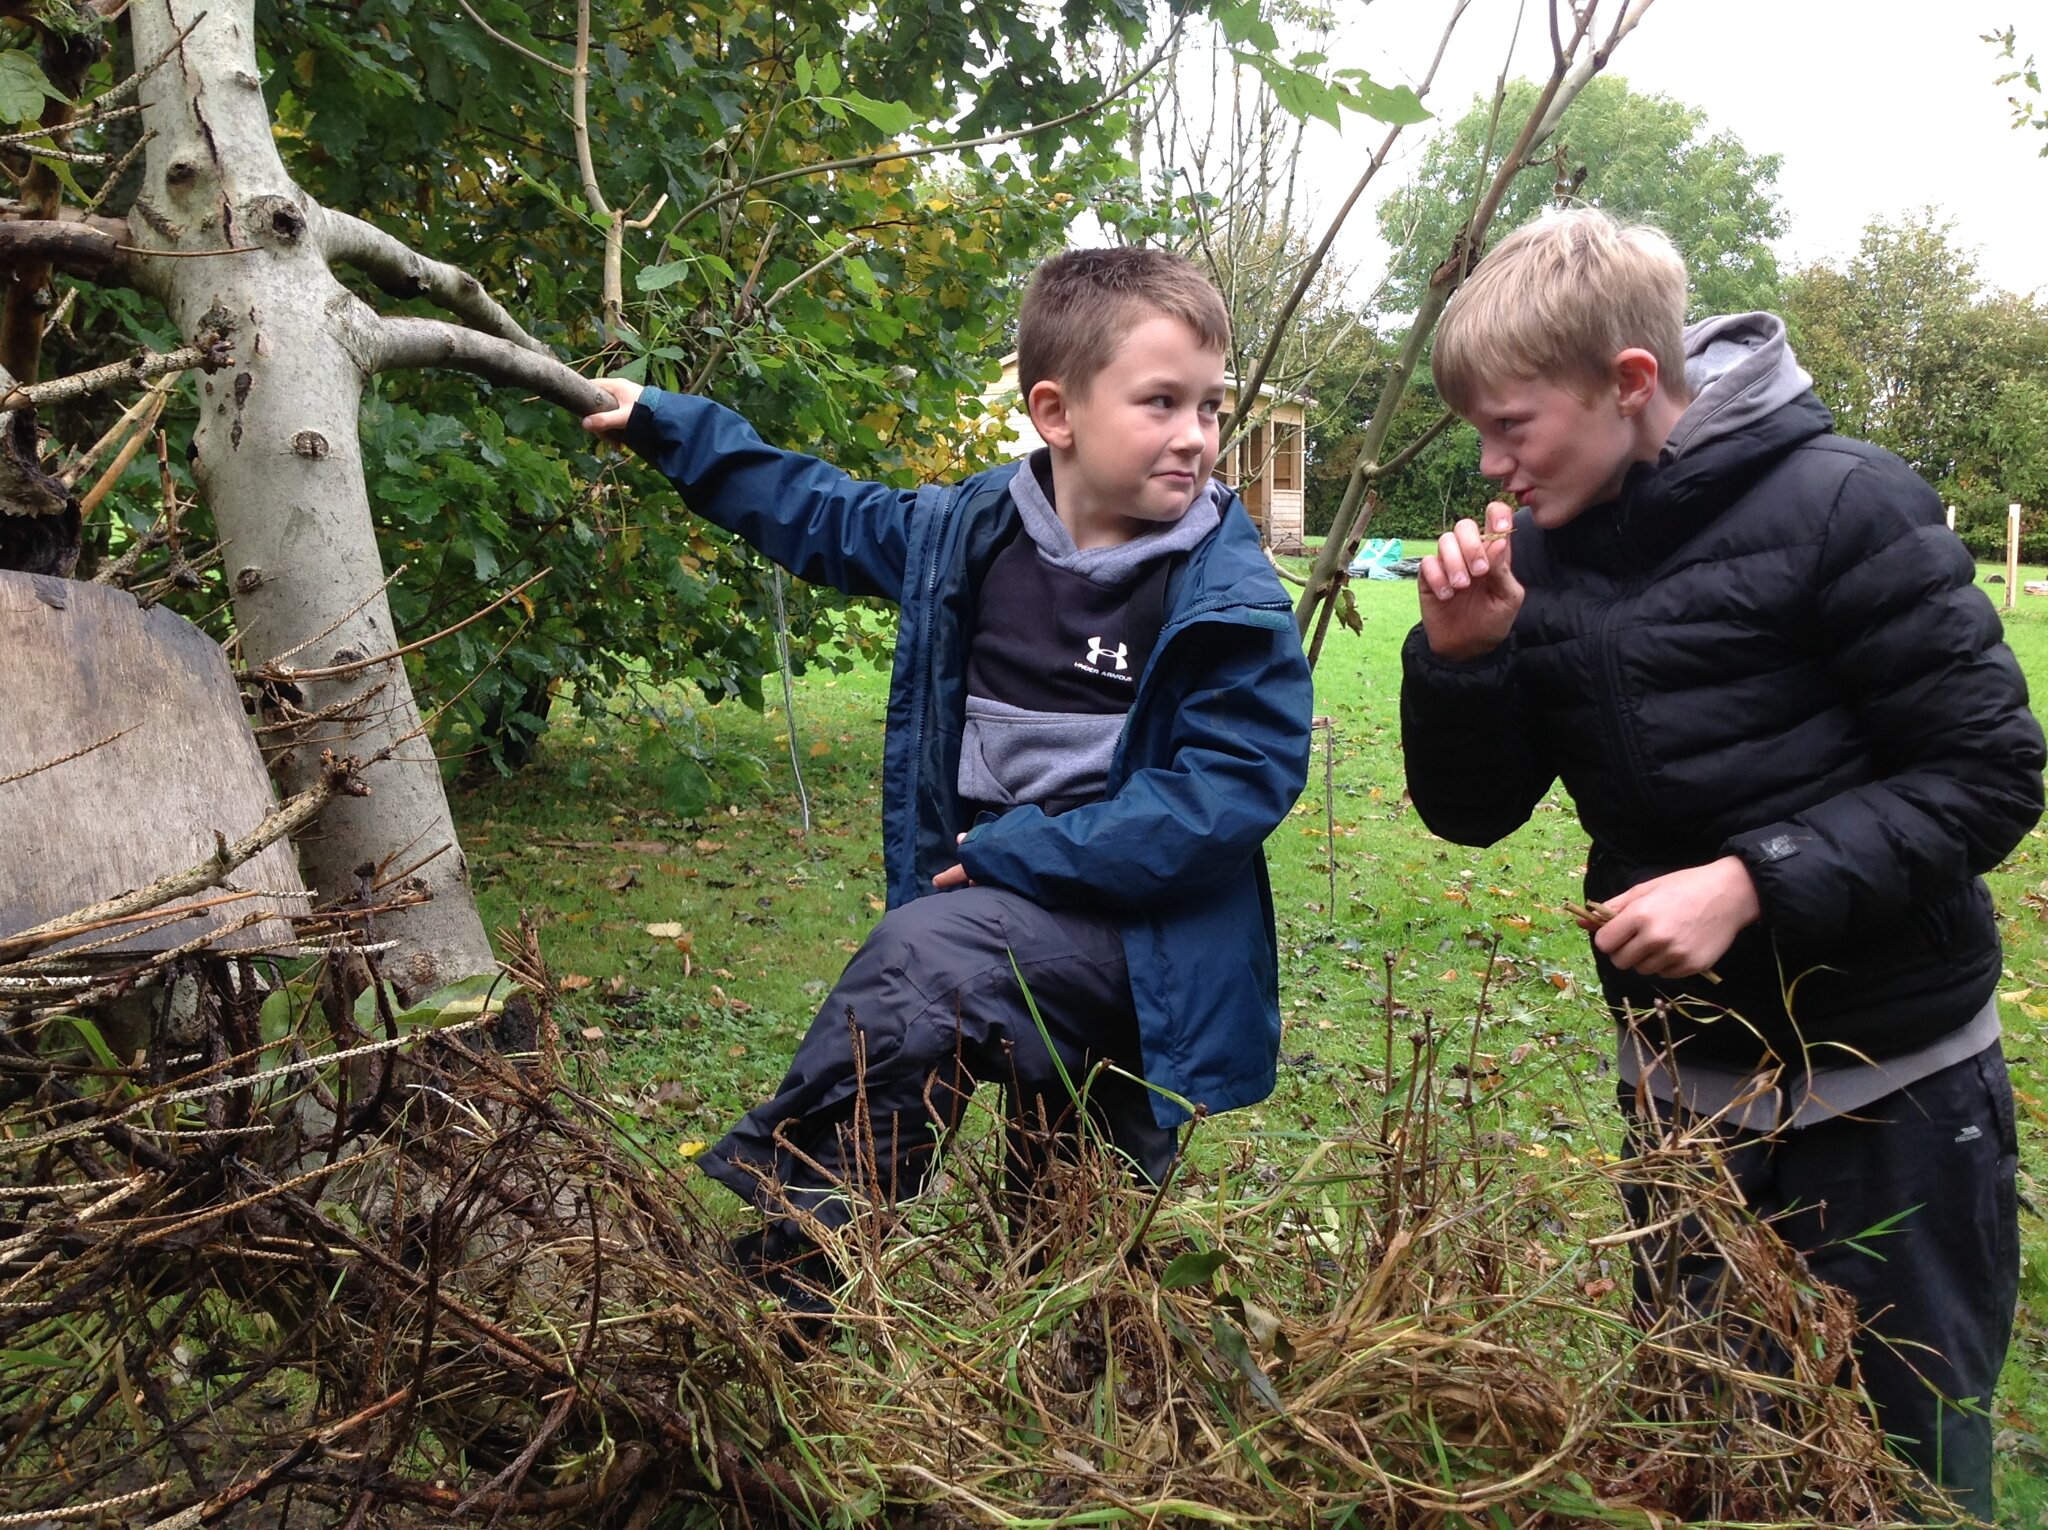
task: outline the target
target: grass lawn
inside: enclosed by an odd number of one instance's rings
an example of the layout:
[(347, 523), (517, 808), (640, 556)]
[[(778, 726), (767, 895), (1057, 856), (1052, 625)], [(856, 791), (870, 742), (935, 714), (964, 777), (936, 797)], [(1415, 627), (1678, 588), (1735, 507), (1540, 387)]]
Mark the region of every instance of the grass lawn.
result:
[[(803, 828), (782, 713), (673, 706), (669, 740), (710, 759), (720, 799), (709, 807), (668, 796), (671, 773), (641, 765), (646, 723), (579, 719), (563, 706), (533, 765), (515, 778), (474, 784), (457, 795), (457, 810), (487, 920), (496, 928), (531, 912), (554, 970), (571, 992), (564, 1025), (627, 1128), (673, 1154), (713, 1138), (741, 1111), (770, 1092), (820, 997), (881, 910), (878, 779), (886, 676), (867, 670), (799, 679), (795, 717), (813, 824)], [(1496, 1091), (1512, 1101), (1506, 1146), (1537, 1172), (1613, 1146), (1608, 1026), (1594, 992), (1584, 937), (1558, 906), (1579, 895), (1585, 845), (1568, 799), (1558, 790), (1516, 836), (1483, 852), (1434, 841), (1405, 804), (1398, 734), (1398, 644), (1414, 616), (1413, 584), (1356, 585), (1364, 632), (1333, 631), (1318, 672), (1318, 711), (1329, 718), (1302, 802), (1268, 845), (1279, 913), (1285, 1031), (1279, 1087), (1265, 1104), (1206, 1125), (1202, 1152), (1283, 1167), (1336, 1127), (1380, 1108), (1391, 969), (1398, 1053), (1412, 1029), (1456, 1028), (1466, 1077), (1444, 1081), (1446, 1089)], [(2048, 1237), (2033, 1189), (2048, 1136), (2048, 1110), (2033, 1066), (2048, 1028), (2048, 830), (2037, 830), (1991, 880), (2007, 932), (2006, 1041), (2021, 1102), (2024, 1266), (2020, 1326), (2001, 1399), (2001, 1524), (2048, 1524)], [(2019, 596), (2008, 636), (2036, 687), (2048, 687), (2048, 598)], [(1579, 1208), (1579, 1237), (1613, 1223), (1616, 1206)], [(1485, 1020), (1470, 1032), (1486, 984)]]

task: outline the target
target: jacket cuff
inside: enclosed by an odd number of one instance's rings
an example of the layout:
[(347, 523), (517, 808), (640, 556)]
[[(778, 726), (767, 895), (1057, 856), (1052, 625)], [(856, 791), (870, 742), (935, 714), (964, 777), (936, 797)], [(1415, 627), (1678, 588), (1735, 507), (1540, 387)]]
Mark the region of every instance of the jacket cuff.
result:
[(1516, 641), (1513, 633), (1489, 653), (1467, 660), (1447, 659), (1437, 655), (1430, 647), (1423, 629), (1419, 625), (1412, 629), (1404, 644), (1403, 663), (1408, 674), (1431, 688), (1451, 692), (1502, 687), (1509, 681), (1515, 659)]
[(624, 444), (637, 451), (642, 451), (657, 443), (662, 432), (655, 412), (669, 396), (666, 390), (651, 385), (642, 389), (622, 433)]

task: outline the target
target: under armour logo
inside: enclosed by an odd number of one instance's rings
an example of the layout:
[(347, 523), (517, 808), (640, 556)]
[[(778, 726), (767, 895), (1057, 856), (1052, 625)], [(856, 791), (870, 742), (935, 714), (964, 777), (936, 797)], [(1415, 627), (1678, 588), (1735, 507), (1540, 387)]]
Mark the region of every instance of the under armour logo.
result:
[(1089, 649), (1085, 662), (1091, 666), (1099, 668), (1105, 659), (1113, 659), (1115, 670), (1121, 672), (1128, 670), (1127, 656), (1128, 644), (1120, 643), (1113, 648), (1106, 647), (1098, 635), (1089, 639)]

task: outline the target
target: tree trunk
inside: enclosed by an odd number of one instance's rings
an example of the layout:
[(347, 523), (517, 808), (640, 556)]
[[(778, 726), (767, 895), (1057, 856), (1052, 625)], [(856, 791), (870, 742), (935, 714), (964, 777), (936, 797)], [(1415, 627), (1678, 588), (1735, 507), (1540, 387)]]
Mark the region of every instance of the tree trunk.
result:
[[(244, 667), (278, 658), (299, 669), (344, 665), (397, 648), (361, 463), (357, 420), (381, 321), (331, 273), (318, 235), (322, 210), (290, 181), (274, 143), (256, 62), (251, 0), (135, 0), (128, 14), (139, 64), (177, 50), (142, 86), (143, 122), (150, 133), (142, 186), (129, 217), (136, 284), (158, 296), (183, 335), (225, 331), (236, 364), (203, 378), (192, 468), (224, 547)], [(434, 756), (401, 662), (393, 660), (339, 678), (303, 683), (301, 707), (314, 712), (353, 700), (348, 720), (302, 741), (277, 767), (281, 788), (294, 793), (316, 778), (323, 747), (364, 759), (392, 751), (367, 773), (370, 796), (333, 803), (300, 849), (306, 880), (325, 901), (353, 895), (368, 864), (384, 878), (418, 863), (431, 900), (380, 919), (377, 935), (401, 943), (387, 971), (408, 998), (493, 965)]]

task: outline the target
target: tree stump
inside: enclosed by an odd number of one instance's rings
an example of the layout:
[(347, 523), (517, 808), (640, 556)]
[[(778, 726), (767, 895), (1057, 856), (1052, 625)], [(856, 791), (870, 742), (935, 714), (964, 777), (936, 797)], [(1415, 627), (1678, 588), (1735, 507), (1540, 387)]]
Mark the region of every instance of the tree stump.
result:
[[(276, 806), (270, 780), (221, 650), (208, 636), (168, 611), (144, 608), (126, 591), (45, 576), (0, 572), (0, 712), (0, 936), (19, 932), (200, 863), (262, 821)], [(66, 944), (95, 944), (94, 958), (173, 950), (258, 911), (302, 912), (306, 895), (288, 845), (278, 842), (233, 872), (221, 887), (168, 905), (119, 940), (104, 930)], [(222, 937), (215, 950), (247, 951), (291, 944), (291, 927), (274, 917)], [(257, 894), (219, 904), (224, 892)]]

